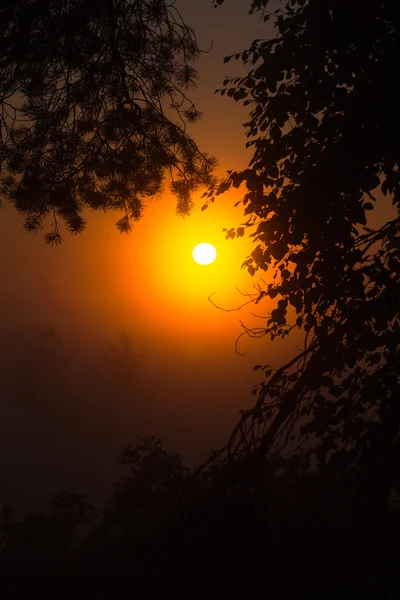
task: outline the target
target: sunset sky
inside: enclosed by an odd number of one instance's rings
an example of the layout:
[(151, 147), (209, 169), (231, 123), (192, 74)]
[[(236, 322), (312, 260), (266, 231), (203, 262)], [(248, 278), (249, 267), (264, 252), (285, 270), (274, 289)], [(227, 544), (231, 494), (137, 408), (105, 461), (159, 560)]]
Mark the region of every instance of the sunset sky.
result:
[[(240, 190), (233, 190), (202, 213), (199, 193), (192, 216), (181, 220), (176, 216), (175, 201), (167, 191), (161, 199), (149, 201), (144, 216), (129, 236), (119, 233), (114, 225), (118, 215), (90, 214), (88, 228), (81, 236), (65, 236), (63, 245), (57, 249), (46, 246), (40, 233), (37, 237), (23, 233), (22, 220), (11, 206), (4, 205), (0, 213), (1, 258), (0, 262), (1, 348), (0, 370), (2, 385), (0, 416), (0, 501), (20, 505), (26, 495), (41, 505), (47, 495), (63, 486), (99, 494), (115, 475), (117, 454), (124, 444), (136, 442), (143, 434), (161, 436), (169, 449), (183, 453), (188, 462), (202, 460), (206, 453), (223, 444), (240, 410), (252, 404), (251, 386), (261, 378), (251, 370), (255, 363), (279, 364), (296, 342), (295, 337), (288, 343), (243, 339), (239, 348), (246, 356), (235, 354), (235, 340), (241, 332), (239, 318), (249, 325), (262, 324), (245, 310), (229, 313), (217, 310), (206, 298), (213, 293), (215, 302), (226, 309), (238, 306), (245, 300), (236, 289), (251, 291), (258, 278), (251, 278), (240, 266), (252, 249), (248, 238), (226, 241), (222, 230), (241, 223), (241, 211), (232, 206), (240, 197)], [(178, 4), (187, 23), (195, 28), (201, 48), (212, 49), (197, 62), (201, 82), (192, 96), (205, 118), (191, 130), (200, 147), (219, 158), (219, 173), (244, 167), (249, 159), (242, 124), (246, 119), (246, 110), (214, 92), (226, 75), (241, 72), (238, 63), (223, 64), (223, 56), (242, 50), (254, 39), (268, 35), (268, 27), (247, 13), (249, 2), (230, 0), (218, 9), (213, 9), (211, 0), (181, 0)], [(193, 247), (200, 242), (211, 242), (217, 250), (217, 260), (209, 266), (196, 265), (191, 256)], [(63, 345), (42, 333), (52, 326)]]

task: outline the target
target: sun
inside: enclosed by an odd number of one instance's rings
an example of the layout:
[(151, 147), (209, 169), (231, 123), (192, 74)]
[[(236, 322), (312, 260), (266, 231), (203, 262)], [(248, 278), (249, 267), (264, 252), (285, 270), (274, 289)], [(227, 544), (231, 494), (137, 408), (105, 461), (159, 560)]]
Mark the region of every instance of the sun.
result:
[(217, 255), (216, 250), (211, 244), (207, 243), (201, 243), (196, 245), (192, 252), (193, 259), (200, 265), (206, 265), (211, 264), (215, 260)]

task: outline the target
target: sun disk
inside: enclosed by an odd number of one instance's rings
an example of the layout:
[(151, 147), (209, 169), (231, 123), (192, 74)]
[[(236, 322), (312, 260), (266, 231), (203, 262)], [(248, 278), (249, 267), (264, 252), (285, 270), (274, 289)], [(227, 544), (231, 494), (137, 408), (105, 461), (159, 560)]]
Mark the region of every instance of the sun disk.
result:
[(193, 259), (200, 265), (207, 265), (212, 263), (216, 258), (217, 253), (215, 247), (208, 243), (201, 243), (196, 245), (192, 252)]

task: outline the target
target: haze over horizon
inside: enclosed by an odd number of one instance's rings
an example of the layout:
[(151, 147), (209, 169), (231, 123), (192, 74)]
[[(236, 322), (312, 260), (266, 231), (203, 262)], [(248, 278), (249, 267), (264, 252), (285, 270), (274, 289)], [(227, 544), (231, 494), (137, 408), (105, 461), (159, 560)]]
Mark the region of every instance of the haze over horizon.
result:
[[(86, 232), (79, 236), (65, 235), (62, 247), (48, 248), (41, 235), (28, 235), (23, 231), (22, 220), (13, 207), (4, 205), (0, 213), (1, 256), (0, 269), (1, 340), (0, 367), (3, 400), (0, 411), (1, 472), (0, 493), (2, 502), (21, 506), (47, 503), (47, 497), (61, 486), (101, 495), (119, 470), (115, 463), (122, 446), (152, 434), (162, 438), (169, 449), (183, 454), (187, 463), (201, 461), (208, 452), (223, 444), (240, 411), (252, 403), (252, 386), (262, 378), (251, 369), (260, 359), (278, 363), (293, 344), (243, 339), (239, 348), (246, 356), (235, 354), (235, 340), (242, 331), (239, 318), (249, 325), (259, 323), (246, 309), (236, 312), (219, 311), (207, 301), (210, 293), (217, 304), (227, 309), (241, 305), (245, 299), (238, 291), (252, 291), (255, 281), (240, 266), (253, 247), (247, 238), (227, 242), (221, 229), (240, 224), (241, 212), (232, 207), (242, 194), (237, 190), (224, 196), (202, 213), (200, 193), (193, 214), (183, 220), (176, 215), (174, 199), (167, 190), (162, 198), (150, 201), (143, 217), (128, 236), (119, 233), (115, 227), (116, 214), (91, 214)], [(179, 4), (185, 21), (194, 27), (201, 47), (210, 50), (198, 59), (199, 85), (191, 94), (205, 118), (191, 129), (198, 145), (219, 158), (219, 173), (242, 166), (246, 156), (243, 123), (246, 119), (246, 109), (214, 93), (226, 75), (241, 71), (238, 63), (223, 64), (225, 55), (244, 49), (255, 37), (265, 36), (266, 26), (247, 14), (247, 7), (237, 0), (215, 10), (209, 3), (182, 0)], [(206, 268), (195, 264), (191, 256), (193, 246), (207, 240), (217, 247), (218, 259)]]

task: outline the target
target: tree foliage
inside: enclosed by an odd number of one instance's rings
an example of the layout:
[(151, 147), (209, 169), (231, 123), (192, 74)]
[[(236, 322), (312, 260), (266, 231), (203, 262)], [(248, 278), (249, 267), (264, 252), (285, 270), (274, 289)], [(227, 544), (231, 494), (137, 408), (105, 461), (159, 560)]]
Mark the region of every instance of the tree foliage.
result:
[(158, 193), (167, 174), (171, 177), (171, 188), (177, 199), (179, 213), (186, 213), (191, 208), (191, 193), (202, 185), (211, 183), (215, 159), (200, 151), (187, 131), (187, 124), (197, 121), (202, 116), (186, 94), (196, 82), (196, 71), (192, 64), (200, 52), (193, 32), (182, 20), (174, 2), (163, 0), (71, 0), (62, 3), (53, 0), (5, 0), (0, 7), (1, 38), (0, 43), (0, 194), (8, 198), (25, 218), (24, 226), (27, 231), (39, 231), (49, 215), (53, 220), (53, 227), (46, 235), (47, 243), (61, 243), (60, 222), (72, 233), (80, 233), (85, 227), (84, 208), (122, 211), (123, 216), (116, 224), (121, 231), (129, 231), (133, 221), (141, 217), (144, 198)]
[[(287, 364), (275, 371), (266, 366), (266, 380), (258, 387), (256, 407), (244, 413), (227, 446), (228, 456), (250, 454), (253, 465), (266, 454), (275, 454), (290, 442), (292, 448), (303, 446), (307, 440), (321, 470), (368, 465), (368, 474), (387, 491), (393, 476), (400, 424), (398, 367), (400, 334), (399, 308), (400, 262), (400, 117), (392, 80), (400, 61), (399, 6), (391, 1), (291, 0), (275, 4), (268, 0), (252, 2), (252, 11), (273, 24), (273, 34), (269, 39), (255, 40), (247, 50), (226, 58), (240, 60), (248, 68), (246, 76), (227, 78), (220, 92), (249, 107), (249, 118), (245, 126), (248, 146), (254, 151), (249, 166), (240, 172), (230, 172), (226, 179), (207, 193), (206, 205), (228, 189), (245, 184), (246, 190), (242, 200), (246, 220), (240, 232), (232, 230), (227, 235), (250, 233), (256, 246), (244, 264), (251, 274), (268, 272), (266, 283), (252, 301), (272, 307), (263, 332), (272, 338), (288, 336), (294, 327), (304, 330), (304, 348)], [(384, 195), (391, 199), (391, 217), (384, 205)]]
[[(276, 460), (267, 488), (255, 497), (251, 487), (237, 488), (220, 502), (204, 503), (204, 493), (223, 473), (226, 465), (213, 463), (212, 468), (194, 480), (191, 471), (183, 466), (181, 457), (164, 450), (158, 438), (150, 437), (122, 450), (119, 463), (130, 472), (116, 483), (105, 508), (96, 510), (87, 497), (64, 489), (50, 498), (50, 510), (45, 513), (30, 511), (19, 518), (8, 505), (0, 508), (0, 574), (5, 576), (92, 575), (146, 576), (147, 586), (161, 594), (177, 582), (180, 590), (182, 581), (197, 583), (204, 573), (220, 576), (241, 572), (246, 575), (246, 591), (265, 592), (265, 576), (268, 576), (268, 589), (282, 593), (283, 584), (287, 596), (295, 594), (308, 598), (312, 588), (315, 597), (325, 597), (329, 587), (329, 598), (341, 598), (351, 588), (363, 591), (378, 588), (377, 598), (385, 588), (385, 581), (376, 580), (382, 555), (387, 557), (386, 581), (395, 578), (399, 555), (400, 513), (393, 505), (384, 518), (387, 535), (385, 552), (371, 540), (363, 541), (363, 527), (347, 523), (343, 495), (344, 481), (338, 482), (331, 476), (302, 473), (297, 460)], [(182, 488), (195, 481), (196, 486), (182, 504)]]

